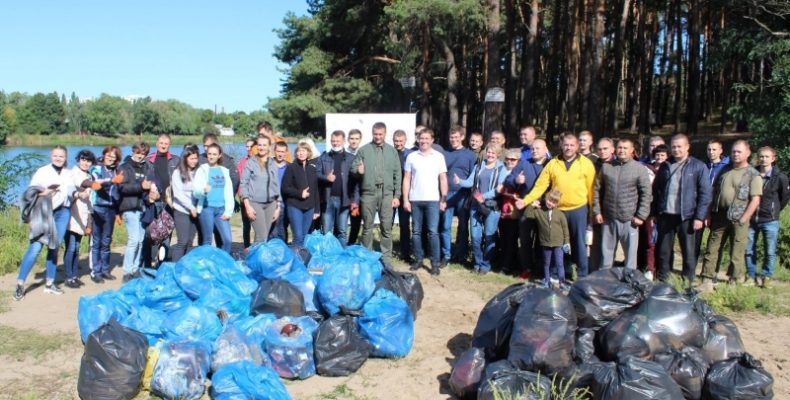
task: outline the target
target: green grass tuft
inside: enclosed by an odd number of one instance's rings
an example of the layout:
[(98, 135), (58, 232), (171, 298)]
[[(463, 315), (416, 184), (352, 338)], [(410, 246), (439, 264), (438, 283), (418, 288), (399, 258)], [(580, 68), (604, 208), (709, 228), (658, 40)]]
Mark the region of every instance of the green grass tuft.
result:
[(739, 285), (729, 285), (721, 283), (717, 286), (716, 290), (710, 293), (701, 294), (700, 297), (706, 301), (717, 313), (756, 312), (772, 316), (785, 316), (790, 315), (790, 309), (782, 295), (781, 291), (776, 288), (765, 289), (758, 287), (746, 287)]
[(52, 334), (44, 334), (32, 329), (18, 329), (4, 325), (0, 325), (0, 355), (9, 357), (21, 362), (28, 357), (39, 358), (50, 352), (58, 350), (71, 342), (67, 335), (59, 332)]
[(333, 391), (327, 393), (323, 393), (318, 396), (318, 400), (367, 400), (367, 397), (361, 397), (353, 392), (354, 391), (345, 384), (342, 384), (335, 387)]

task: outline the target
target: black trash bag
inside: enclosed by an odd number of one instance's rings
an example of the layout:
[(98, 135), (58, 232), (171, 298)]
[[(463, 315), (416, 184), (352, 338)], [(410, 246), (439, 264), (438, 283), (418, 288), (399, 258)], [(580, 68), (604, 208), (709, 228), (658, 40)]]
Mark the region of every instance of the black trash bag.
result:
[(141, 383), (146, 363), (146, 357), (148, 349), (148, 341), (143, 334), (121, 325), (113, 318), (89, 335), (85, 345), (80, 367), (77, 389), (80, 398), (86, 400), (112, 400), (131, 399), (137, 396), (141, 388)]
[(685, 399), (690, 400), (698, 400), (702, 398), (702, 391), (709, 366), (708, 362), (700, 350), (693, 347), (685, 347), (679, 351), (673, 350), (663, 353), (659, 353), (654, 356), (654, 361), (663, 367), (670, 375), (675, 382), (681, 387)]
[(301, 316), (306, 314), (306, 311), (303, 294), (298, 288), (289, 282), (277, 279), (279, 280), (262, 280), (256, 290), (252, 295), (250, 310), (253, 316), (261, 314), (274, 314), (278, 318), (285, 316)]
[(300, 245), (295, 244), (291, 244), (287, 247), (292, 250), (295, 255), (300, 259), (305, 266), (307, 266), (311, 260), (312, 256), (309, 250), (305, 247)]
[(534, 288), (527, 292), (519, 307), (514, 320), (509, 346), (508, 360), (522, 369), (535, 372), (539, 371), (546, 375), (550, 375), (571, 366), (574, 352), (576, 326), (576, 314), (572, 304), (567, 297), (555, 290), (543, 288)]
[(453, 367), (448, 383), (452, 392), (462, 399), (474, 399), (477, 393), (478, 387), (485, 368), (485, 354), (480, 348), (471, 347), (458, 358)]
[(534, 286), (523, 284), (515, 284), (506, 288), (489, 300), (481, 312), (473, 333), (472, 346), (483, 349), (487, 360), (497, 360), (507, 357), (514, 318), (524, 295)]
[(337, 315), (320, 323), (314, 335), (314, 351), (317, 374), (324, 376), (347, 376), (357, 371), (368, 358), (372, 347), (360, 334), (356, 323), (351, 316)]
[(599, 336), (599, 344), (601, 348), (601, 354), (606, 360), (613, 361), (620, 355), (631, 355), (644, 359), (650, 359), (654, 354), (672, 349), (679, 350), (686, 346), (701, 347), (705, 342), (708, 326), (702, 316), (694, 311), (694, 303), (667, 284), (658, 284), (651, 293), (637, 308), (629, 310), (604, 328)]
[(652, 283), (646, 279), (640, 271), (618, 267), (599, 270), (590, 274), (586, 277), (577, 280), (572, 286), (568, 294), (576, 310), (579, 328), (601, 328), (618, 317), (625, 310), (641, 303), (648, 295), (652, 288)]
[(715, 400), (723, 399), (732, 400), (760, 400), (773, 398), (773, 378), (770, 373), (763, 369), (760, 361), (755, 359), (749, 353), (743, 353), (742, 355), (718, 362), (710, 366), (703, 391), (706, 399)]
[(316, 311), (307, 311), (306, 315), (307, 315), (319, 324), (326, 320), (326, 318), (323, 313)]
[(579, 328), (576, 332), (574, 360), (579, 363), (595, 362), (600, 361), (595, 353), (595, 343), (596, 331), (591, 328)]
[[(614, 369), (616, 364), (613, 362), (592, 361), (572, 366), (557, 375), (562, 379), (561, 384), (564, 385), (569, 381), (571, 382), (565, 395), (572, 396), (575, 394), (580, 394), (586, 392), (589, 396), (591, 393), (591, 389), (595, 380), (595, 372), (601, 369)], [(569, 399), (574, 397), (565, 397)]]
[(706, 301), (699, 297), (699, 292), (689, 287), (683, 295), (691, 301), (692, 301), (694, 311), (702, 317), (705, 321), (709, 322), (716, 317), (715, 311), (712, 308)]
[(673, 380), (662, 366), (654, 362), (642, 360), (635, 357), (627, 356), (622, 358), (615, 364), (607, 364), (608, 368), (600, 368), (595, 371), (591, 388), (595, 399), (618, 400), (678, 400), (683, 398), (682, 390)]
[(714, 363), (732, 358), (740, 355), (745, 352), (745, 348), (736, 325), (727, 317), (716, 315), (709, 320), (708, 325), (709, 327), (705, 343), (702, 347), (702, 352), (710, 363)]
[(382, 276), (380, 280), (376, 282), (376, 288), (384, 288), (389, 290), (405, 301), (409, 306), (415, 319), (420, 308), (424, 297), (424, 292), (420, 281), (416, 274), (407, 272), (401, 272), (395, 271), (390, 268), (385, 267), (382, 272)]
[(514, 368), (506, 368), (502, 365), (497, 367), (491, 374), (486, 373), (486, 380), (481, 381), (477, 394), (477, 400), (511, 399), (536, 400), (548, 399), (551, 395), (551, 380), (540, 374), (521, 370)]

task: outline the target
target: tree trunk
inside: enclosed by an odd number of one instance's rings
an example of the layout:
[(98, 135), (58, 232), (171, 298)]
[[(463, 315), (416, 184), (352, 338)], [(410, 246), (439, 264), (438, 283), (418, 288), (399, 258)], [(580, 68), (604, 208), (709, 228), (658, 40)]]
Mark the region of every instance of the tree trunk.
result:
[(649, 11), (642, 17), (645, 21), (645, 26), (649, 26), (649, 29), (642, 30), (644, 36), (643, 45), (643, 58), (641, 76), (639, 108), (639, 133), (642, 135), (650, 135), (651, 131), (650, 127), (653, 119), (651, 115), (651, 107), (655, 48), (658, 32), (658, 27), (657, 18), (654, 11)]
[[(501, 25), (500, 20), (500, 7), (499, 0), (486, 0), (487, 27), (486, 42), (487, 65), (486, 74), (486, 91), (499, 86), (500, 80), (500, 57), (498, 37)], [(503, 107), (489, 107), (486, 105), (484, 133), (487, 135), (494, 130), (502, 130), (503, 126)]]
[(628, 21), (631, 0), (622, 0), (622, 5), (618, 27), (615, 31), (614, 46), (614, 66), (611, 80), (609, 84), (607, 98), (607, 114), (604, 132), (615, 132), (617, 128), (617, 123), (618, 95), (621, 81), (623, 66), (623, 57), (625, 42), (625, 31)]
[(596, 0), (596, 4), (595, 21), (592, 40), (590, 44), (592, 51), (591, 67), (589, 79), (589, 96), (587, 118), (587, 129), (599, 135), (604, 134), (603, 129), (602, 112), (604, 94), (602, 84), (603, 78), (602, 69), (604, 53), (604, 42), (606, 7), (606, 0)]
[(448, 126), (456, 125), (460, 123), (460, 114), (458, 106), (458, 98), (457, 94), (458, 86), (458, 72), (455, 60), (455, 56), (453, 50), (448, 46), (446, 41), (441, 41), (440, 45), (442, 49), (447, 66), (446, 79), (447, 77), (447, 109), (449, 117)]
[(526, 56), (522, 63), (522, 83), (523, 81), (522, 115), (524, 124), (532, 124), (536, 113), (534, 109), (535, 105), (537, 68), (536, 68), (540, 55), (539, 37), (540, 15), (540, 0), (532, 0), (530, 8), (530, 12), (525, 51)]
[(564, 129), (572, 130), (576, 130), (578, 112), (577, 105), (577, 100), (580, 76), (579, 70), (580, 52), (580, 45), (582, 40), (583, 30), (584, 4), (584, 0), (576, 0), (575, 14), (569, 14), (572, 17), (571, 24), (566, 25), (570, 28), (572, 26), (572, 30), (566, 38), (567, 73), (568, 81), (567, 89), (565, 98), (567, 114), (567, 122)]
[(699, 117), (699, 89), (700, 79), (699, 56), (700, 49), (699, 34), (699, 0), (689, 0), (688, 33), (689, 41), (688, 46), (689, 56), (688, 61), (687, 76), (687, 133), (693, 135), (697, 133), (697, 129)]
[(555, 1), (551, 19), (559, 23), (552, 23), (552, 40), (549, 49), (549, 64), (547, 89), (550, 105), (547, 120), (547, 140), (550, 146), (553, 142), (553, 135), (557, 133), (560, 122), (561, 114), (561, 102), (563, 90), (564, 75), (562, 73), (562, 66), (560, 58), (562, 53), (561, 48), (563, 28), (563, 22), (565, 22), (563, 5), (567, 4), (563, 1)]
[(432, 117), (431, 112), (431, 95), (429, 69), (430, 69), (431, 55), (430, 50), (431, 46), (430, 39), (431, 35), (429, 26), (425, 25), (423, 28), (422, 45), (421, 83), (422, 95), (420, 103), (421, 107), (421, 114), (420, 123), (425, 126), (430, 126)]
[(669, 76), (672, 70), (672, 64), (670, 60), (669, 53), (673, 39), (674, 26), (672, 22), (672, 8), (670, 2), (666, 11), (664, 19), (664, 36), (662, 52), (662, 56), (660, 64), (660, 84), (658, 94), (656, 100), (656, 122), (659, 127), (664, 125), (668, 103), (669, 92), (668, 88)]
[(629, 43), (629, 55), (626, 73), (626, 78), (625, 85), (626, 89), (624, 118), (625, 126), (631, 133), (637, 130), (637, 117), (639, 96), (638, 92), (640, 79), (639, 78), (643, 54), (640, 43), (639, 32), (643, 32), (644, 28), (644, 20), (643, 9), (644, 3), (635, 3), (634, 6), (632, 22), (628, 26), (626, 32), (626, 36), (630, 38)]
[(506, 0), (506, 31), (508, 47), (508, 54), (507, 58), (508, 68), (508, 75), (505, 89), (506, 111), (506, 131), (510, 134), (517, 131), (519, 122), (519, 105), (517, 91), (519, 77), (518, 64), (518, 49), (516, 43), (516, 29), (520, 24), (516, 16), (516, 7), (515, 0)]
[(681, 0), (675, 0), (675, 13), (676, 21), (675, 38), (676, 40), (675, 55), (676, 68), (675, 73), (675, 96), (673, 112), (674, 133), (678, 133), (680, 130), (680, 112), (679, 112), (682, 101), (682, 76), (683, 54), (682, 39), (683, 35), (682, 22)]

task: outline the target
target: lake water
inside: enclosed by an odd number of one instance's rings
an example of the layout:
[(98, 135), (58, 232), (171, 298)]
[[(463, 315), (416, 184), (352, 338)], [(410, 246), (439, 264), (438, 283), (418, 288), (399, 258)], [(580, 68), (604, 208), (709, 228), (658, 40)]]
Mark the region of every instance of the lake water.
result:
[[(43, 157), (41, 165), (46, 165), (49, 161), (49, 156), (52, 148), (41, 146), (5, 146), (0, 148), (0, 162), (12, 159), (18, 155), (26, 153), (30, 153), (37, 154)], [(68, 157), (68, 162), (70, 166), (76, 165), (74, 159), (80, 150), (87, 149), (93, 152), (97, 157), (100, 156), (104, 146), (67, 145)], [(232, 156), (237, 160), (247, 153), (243, 143), (222, 144), (224, 152)], [(20, 176), (17, 180), (17, 184), (10, 189), (10, 194), (12, 198), (16, 198), (23, 193), (30, 181), (31, 176)], [(132, 153), (131, 149), (131, 145), (120, 145), (124, 157)], [(179, 145), (173, 145), (170, 151), (180, 156), (183, 146)], [(325, 150), (325, 143), (316, 143), (316, 146), (321, 153)], [(291, 143), (288, 148), (293, 152), (295, 144)]]

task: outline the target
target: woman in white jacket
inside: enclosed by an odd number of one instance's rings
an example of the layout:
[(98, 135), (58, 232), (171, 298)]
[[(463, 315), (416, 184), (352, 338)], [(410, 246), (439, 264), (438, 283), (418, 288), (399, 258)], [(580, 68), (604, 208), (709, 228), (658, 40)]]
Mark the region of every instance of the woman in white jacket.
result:
[(198, 218), (197, 203), (193, 196), (194, 182), (199, 160), (199, 150), (197, 146), (192, 145), (186, 147), (182, 153), (178, 168), (173, 173), (171, 180), (171, 185), (177, 242), (172, 248), (171, 258), (173, 262), (177, 262), (190, 248), (198, 228)]
[(229, 170), (221, 164), (222, 150), (218, 144), (212, 144), (206, 147), (207, 163), (200, 166), (196, 172), (193, 187), (193, 195), (197, 201), (197, 210), (199, 218), (202, 240), (201, 245), (211, 245), (214, 230), (216, 227), (222, 241), (222, 249), (229, 253), (231, 249), (232, 235), (229, 221), (233, 213), (235, 205), (233, 195), (233, 189)]
[[(46, 273), (45, 293), (60, 295), (64, 292), (55, 283), (58, 250), (65, 234), (69, 219), (69, 207), (75, 188), (71, 173), (66, 164), (67, 151), (64, 146), (56, 145), (51, 152), (51, 163), (38, 169), (33, 176), (29, 186), (39, 188), (38, 201), (51, 201), (52, 213), (57, 241), (53, 243), (47, 242)], [(25, 293), (24, 283), (44, 245), (38, 238), (31, 238), (27, 251), (21, 261), (14, 298), (17, 302), (24, 297)]]
[(77, 165), (71, 169), (72, 178), (76, 189), (72, 198), (69, 223), (65, 238), (64, 266), (65, 270), (65, 286), (76, 289), (84, 284), (78, 279), (79, 259), (79, 250), (82, 237), (91, 234), (92, 222), (92, 205), (91, 200), (92, 190), (89, 186), (84, 188), (82, 183), (91, 182), (90, 170), (96, 159), (94, 153), (89, 150), (81, 150), (76, 157)]

